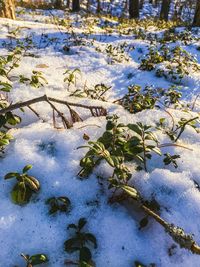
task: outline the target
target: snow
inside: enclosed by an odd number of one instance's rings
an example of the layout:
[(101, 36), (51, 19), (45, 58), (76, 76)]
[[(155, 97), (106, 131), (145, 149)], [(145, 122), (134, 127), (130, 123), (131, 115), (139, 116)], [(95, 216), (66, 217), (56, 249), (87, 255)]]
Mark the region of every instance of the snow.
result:
[[(172, 256), (168, 256), (168, 251), (174, 242), (152, 218), (146, 228), (139, 230), (139, 222), (145, 215), (138, 209), (117, 204), (107, 204), (110, 193), (105, 182), (101, 185), (96, 176), (108, 177), (112, 171), (105, 162), (96, 168), (93, 174), (87, 180), (81, 180), (76, 176), (80, 169), (78, 163), (88, 149), (77, 149), (77, 147), (88, 144), (83, 138), (84, 133), (88, 135), (91, 140), (96, 140), (105, 131), (106, 117), (92, 117), (87, 110), (77, 109), (84, 121), (76, 123), (72, 129), (53, 129), (52, 111), (48, 104), (40, 103), (32, 105), (44, 121), (38, 119), (30, 110), (26, 109), (25, 115), (20, 111), (16, 111), (22, 118), (22, 122), (18, 127), (11, 130), (14, 139), (6, 150), (5, 156), (0, 159), (0, 221), (0, 267), (10, 267), (23, 265), (20, 253), (31, 254), (46, 253), (50, 260), (47, 266), (52, 267), (60, 267), (64, 265), (64, 261), (72, 256), (64, 252), (63, 243), (71, 236), (66, 226), (70, 223), (76, 223), (81, 216), (87, 218), (88, 224), (87, 229), (97, 237), (98, 248), (93, 251), (93, 259), (98, 267), (129, 267), (134, 265), (134, 261), (139, 261), (145, 264), (155, 263), (159, 267), (181, 266), (186, 267), (199, 266), (199, 256), (177, 246)], [(120, 117), (120, 121), (126, 124), (141, 121), (154, 127), (161, 117), (166, 117), (168, 125), (172, 124), (170, 118), (163, 110), (156, 109), (143, 111), (134, 115), (129, 113), (112, 101), (121, 97), (126, 93), (128, 85), (138, 84), (144, 87), (148, 85), (165, 88), (170, 87), (171, 81), (156, 77), (154, 72), (143, 71), (138, 69), (140, 61), (139, 57), (147, 52), (150, 42), (146, 40), (134, 39), (132, 35), (124, 36), (103, 34), (100, 26), (96, 25), (91, 35), (82, 38), (88, 45), (75, 45), (73, 41), (70, 46), (70, 54), (64, 53), (62, 49), (70, 35), (63, 27), (45, 23), (46, 16), (40, 12), (39, 16), (29, 13), (18, 15), (21, 20), (13, 21), (0, 18), (0, 55), (7, 55), (7, 50), (3, 46), (3, 42), (7, 40), (8, 31), (20, 27), (24, 27), (19, 34), (19, 38), (23, 38), (28, 35), (33, 35), (33, 47), (28, 51), (38, 57), (23, 57), (18, 68), (12, 71), (13, 89), (9, 96), (13, 103), (45, 95), (73, 102), (91, 105), (99, 105), (107, 108), (109, 114), (116, 114)], [(159, 156), (154, 155), (148, 163), (149, 172), (135, 172), (133, 163), (129, 166), (133, 172), (131, 181), (143, 196), (147, 200), (155, 199), (161, 206), (161, 216), (169, 222), (184, 228), (186, 232), (194, 234), (196, 242), (200, 243), (200, 227), (198, 222), (200, 217), (200, 193), (194, 182), (200, 183), (200, 159), (199, 155), (200, 145), (200, 136), (191, 127), (187, 127), (178, 144), (186, 146), (193, 151), (177, 147), (162, 148), (163, 153), (181, 154), (181, 158), (177, 160), (178, 164), (177, 170), (171, 166), (165, 166)], [(40, 181), (41, 189), (39, 193), (34, 195), (30, 203), (22, 207), (11, 203), (10, 193), (15, 181), (2, 179), (5, 174), (12, 171), (21, 171), (26, 164), (32, 164), (33, 168), (29, 173)], [(106, 95), (107, 102), (89, 99), (83, 99), (68, 96), (75, 90), (74, 84), (67, 90), (67, 84), (63, 82), (63, 74), (67, 68), (72, 70), (79, 67), (81, 74), (77, 79), (77, 88), (82, 88), (86, 81), (88, 87), (93, 87), (97, 84), (102, 83), (112, 87)], [(117, 45), (125, 42), (136, 49), (126, 52), (130, 61), (120, 63), (108, 64), (108, 56), (104, 53), (96, 51), (97, 46), (103, 51), (107, 44)], [(182, 101), (186, 103), (192, 103), (199, 92), (200, 78), (200, 72), (191, 72), (182, 85), (183, 97)], [(49, 216), (45, 200), (53, 196), (66, 196), (71, 200), (72, 208), (69, 214), (61, 213), (55, 216)], [(43, 87), (37, 89), (25, 84), (19, 84), (17, 77), (22, 73), (26, 78), (31, 76), (32, 70), (41, 70), (48, 81)], [(176, 121), (183, 117), (189, 118), (198, 116), (200, 109), (200, 99), (197, 99), (194, 111), (189, 113), (176, 110), (170, 110)], [(184, 49), (196, 56), (200, 64), (200, 54), (196, 49), (200, 44), (198, 40), (190, 45), (181, 45)], [(41, 39), (42, 33), (58, 39), (58, 44), (49, 44), (46, 48)], [(169, 139), (158, 129), (156, 133), (161, 143), (169, 143)], [(88, 30), (83, 26), (78, 28), (74, 25), (73, 30), (78, 36)], [(59, 109), (66, 113), (68, 108), (56, 104)], [(68, 18), (73, 23), (73, 15), (67, 14)], [(46, 64), (45, 69), (37, 66), (42, 64)], [(81, 17), (76, 16), (81, 26)], [(60, 11), (57, 16), (65, 16)], [(93, 45), (88, 43), (94, 38)], [(131, 72), (132, 78), (126, 78)], [(57, 121), (58, 126), (62, 127), (61, 123)], [(150, 28), (149, 32), (157, 30)]]

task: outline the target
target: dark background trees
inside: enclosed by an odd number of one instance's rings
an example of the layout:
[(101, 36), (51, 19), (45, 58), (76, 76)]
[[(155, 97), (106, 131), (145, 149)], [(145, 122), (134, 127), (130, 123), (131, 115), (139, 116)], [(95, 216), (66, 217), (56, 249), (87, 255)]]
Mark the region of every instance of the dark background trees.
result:
[(139, 18), (139, 0), (129, 0), (129, 18), (132, 19), (134, 18), (135, 19)]
[(72, 3), (72, 10), (73, 12), (77, 12), (80, 11), (80, 1), (78, 0), (73, 0)]
[(162, 2), (160, 14), (160, 19), (166, 20), (167, 22), (168, 18), (170, 9), (171, 0), (163, 0)]
[(199, 26), (200, 28), (200, 0), (197, 0), (196, 2), (196, 6), (194, 18), (193, 23), (194, 26)]
[[(193, 22), (193, 26), (200, 26), (200, 0), (185, 0), (174, 2), (174, 0), (126, 0), (122, 0), (122, 4), (123, 14), (127, 14), (127, 9), (128, 11), (130, 19), (139, 19), (139, 12), (144, 6), (146, 4), (152, 5), (154, 7), (158, 7), (160, 13), (156, 16), (163, 20), (173, 19), (174, 20), (181, 20), (183, 14)], [(23, 4), (23, 6), (27, 7), (52, 8), (61, 9), (70, 8), (72, 12), (79, 12), (81, 7), (80, 6), (82, 0), (52, 0), (48, 1), (44, 0), (0, 0), (0, 16), (8, 18), (15, 19), (15, 1), (19, 4)], [(101, 0), (87, 0), (86, 3), (85, 10), (89, 12), (92, 10), (97, 13), (103, 12), (105, 13), (113, 10), (114, 1), (111, 0), (108, 5), (107, 11), (103, 10), (104, 2)], [(190, 12), (190, 18), (184, 11)], [(97, 10), (91, 8), (95, 4)], [(171, 5), (171, 10), (169, 9)]]

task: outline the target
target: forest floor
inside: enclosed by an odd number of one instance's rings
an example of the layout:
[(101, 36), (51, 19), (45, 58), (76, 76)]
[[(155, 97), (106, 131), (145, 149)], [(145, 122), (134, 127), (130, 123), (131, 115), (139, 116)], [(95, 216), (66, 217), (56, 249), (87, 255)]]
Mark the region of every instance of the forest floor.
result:
[[(147, 160), (146, 170), (136, 171), (137, 161), (128, 162), (127, 165), (132, 174), (129, 184), (134, 185), (145, 200), (159, 204), (158, 212), (165, 220), (184, 229), (188, 233), (193, 234), (196, 241), (200, 244), (200, 167), (200, 136), (198, 132), (199, 123), (200, 101), (198, 97), (200, 90), (200, 29), (186, 29), (182, 27), (176, 27), (169, 31), (173, 25), (144, 21), (137, 25), (131, 25), (127, 22), (120, 23), (114, 18), (66, 14), (62, 12), (34, 11), (20, 10), (17, 22), (0, 18), (0, 57), (6, 57), (20, 40), (23, 52), (18, 62), (19, 66), (11, 70), (8, 78), (0, 77), (1, 81), (10, 83), (13, 89), (8, 93), (2, 92), (2, 96), (14, 104), (45, 95), (62, 100), (92, 106), (100, 106), (106, 109), (108, 115), (118, 115), (118, 121), (125, 124), (140, 122), (150, 126), (157, 139), (159, 144), (172, 144), (161, 148), (162, 156), (151, 151), (152, 157)], [(73, 107), (83, 121), (75, 122), (70, 129), (65, 129), (59, 116), (55, 115), (53, 120), (52, 107), (47, 103), (40, 102), (32, 106), (39, 116), (27, 108), (14, 111), (22, 119), (21, 123), (8, 131), (14, 136), (0, 160), (0, 267), (25, 266), (19, 253), (30, 254), (44, 253), (48, 255), (49, 261), (46, 266), (61, 267), (67, 259), (77, 260), (77, 253), (68, 254), (64, 249), (64, 242), (73, 235), (66, 227), (84, 217), (87, 221), (86, 230), (96, 236), (97, 248), (92, 250), (92, 258), (97, 267), (132, 267), (138, 260), (145, 266), (167, 267), (174, 266), (190, 267), (199, 266), (199, 255), (194, 255), (188, 250), (179, 247), (158, 223), (149, 217), (147, 226), (141, 227), (141, 221), (145, 216), (139, 208), (123, 202), (111, 204), (107, 201), (112, 195), (112, 190), (108, 189), (107, 178), (112, 175), (112, 169), (106, 161), (102, 161), (86, 179), (80, 179), (77, 175), (81, 169), (79, 165), (88, 148), (76, 149), (88, 144), (88, 140), (95, 141), (104, 133), (107, 121), (106, 116), (93, 117), (88, 109)], [(27, 163), (33, 166), (29, 173), (40, 181), (41, 190), (32, 197), (30, 202), (21, 206), (13, 203), (9, 195), (16, 181), (2, 179), (9, 172), (20, 172)], [(71, 203), (71, 211), (49, 215), (46, 200), (51, 197), (67, 196)], [(142, 88), (132, 87), (132, 92), (141, 106), (136, 108), (129, 102), (114, 102), (128, 94), (128, 86), (137, 85)], [(71, 121), (68, 106), (54, 103), (59, 110)], [(178, 156), (174, 164), (164, 164), (165, 153)], [(38, 76), (38, 80), (31, 79), (34, 74)]]

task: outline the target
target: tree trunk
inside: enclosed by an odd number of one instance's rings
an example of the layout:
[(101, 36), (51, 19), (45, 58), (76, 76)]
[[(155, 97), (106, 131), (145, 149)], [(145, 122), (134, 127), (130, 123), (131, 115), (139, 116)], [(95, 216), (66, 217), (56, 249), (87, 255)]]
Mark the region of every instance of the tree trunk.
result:
[(101, 5), (100, 0), (97, 0), (97, 7), (96, 12), (97, 14), (100, 13), (101, 9)]
[(170, 8), (171, 0), (163, 0), (162, 3), (160, 15), (160, 19), (165, 19), (163, 20), (168, 21), (168, 17)]
[(54, 6), (56, 9), (62, 9), (63, 5), (63, 1), (61, 0), (56, 0)]
[(196, 26), (200, 27), (200, 0), (197, 0), (196, 5), (195, 14), (193, 22), (193, 25)]
[(140, 0), (139, 8), (142, 9), (144, 4), (144, 0)]
[(86, 9), (88, 12), (90, 8), (90, 0), (87, 0)]
[(67, 0), (66, 2), (66, 6), (69, 10), (70, 6), (70, 0)]
[(129, 18), (131, 19), (135, 18), (133, 19), (138, 19), (139, 17), (139, 0), (129, 0)]
[(12, 19), (16, 19), (15, 12), (15, 1), (13, 0), (0, 0), (0, 17), (3, 17)]
[(154, 7), (158, 7), (159, 1), (160, 0), (154, 0), (153, 3), (152, 3)]
[(72, 12), (76, 12), (80, 11), (80, 4), (79, 0), (73, 0), (72, 3)]

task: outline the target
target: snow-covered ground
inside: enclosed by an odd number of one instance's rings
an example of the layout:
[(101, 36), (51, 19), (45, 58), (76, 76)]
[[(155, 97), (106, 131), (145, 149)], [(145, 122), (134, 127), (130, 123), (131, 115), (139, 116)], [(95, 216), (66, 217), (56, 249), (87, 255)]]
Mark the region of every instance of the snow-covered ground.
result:
[[(102, 163), (88, 179), (81, 180), (76, 176), (80, 169), (79, 164), (87, 149), (76, 149), (88, 143), (83, 137), (86, 133), (94, 142), (105, 131), (106, 117), (92, 117), (85, 109), (78, 109), (83, 121), (77, 123), (70, 129), (63, 129), (61, 122), (57, 121), (58, 130), (53, 127), (52, 110), (47, 103), (39, 103), (31, 106), (40, 114), (41, 120), (32, 112), (26, 108), (24, 113), (16, 111), (22, 118), (22, 123), (10, 131), (15, 138), (7, 148), (0, 162), (0, 267), (24, 266), (20, 253), (29, 254), (46, 253), (49, 258), (48, 267), (62, 267), (66, 259), (75, 258), (76, 254), (69, 255), (64, 250), (63, 243), (71, 237), (66, 225), (77, 222), (79, 218), (84, 217), (88, 220), (87, 229), (97, 237), (98, 248), (92, 251), (94, 261), (97, 267), (132, 267), (137, 260), (148, 266), (152, 263), (157, 267), (181, 266), (186, 267), (200, 266), (199, 256), (176, 246), (170, 256), (169, 250), (174, 242), (152, 218), (144, 229), (139, 230), (139, 222), (145, 215), (140, 211), (133, 211), (120, 204), (108, 204), (108, 199), (112, 193), (107, 190), (107, 184), (98, 182), (97, 176), (108, 178), (112, 171), (106, 163)], [(155, 77), (155, 71), (150, 72), (139, 69), (141, 58), (148, 52), (149, 40), (136, 39), (134, 34), (126, 35), (119, 35), (115, 21), (109, 20), (113, 33), (106, 33), (101, 26), (105, 18), (92, 25), (93, 17), (85, 19), (78, 15), (65, 14), (71, 27), (67, 27), (46, 23), (46, 16), (25, 14), (15, 21), (0, 18), (0, 56), (8, 55), (8, 50), (5, 42), (12, 46), (16, 40), (30, 36), (34, 43), (21, 60), (18, 67), (10, 73), (13, 88), (8, 97), (14, 103), (45, 95), (72, 102), (102, 106), (107, 109), (109, 115), (116, 114), (120, 117), (119, 121), (126, 124), (140, 121), (154, 127), (164, 116), (170, 126), (172, 120), (165, 111), (157, 109), (146, 110), (132, 115), (121, 106), (112, 102), (124, 96), (129, 85), (137, 84), (143, 87), (149, 85), (168, 89), (172, 84), (171, 80)], [(177, 160), (178, 168), (176, 169), (171, 165), (167, 166), (163, 165), (163, 158), (155, 155), (148, 162), (148, 173), (135, 171), (134, 164), (128, 164), (133, 173), (131, 181), (146, 200), (155, 199), (161, 206), (160, 214), (167, 221), (184, 228), (186, 232), (194, 234), (195, 240), (200, 244), (200, 192), (196, 185), (200, 183), (200, 136), (191, 126), (186, 128), (177, 144), (190, 148), (190, 150), (175, 146), (161, 149), (163, 153), (180, 154), (181, 158)], [(27, 205), (19, 206), (12, 203), (9, 195), (15, 181), (2, 179), (10, 171), (20, 171), (27, 164), (33, 164), (33, 169), (29, 172), (40, 181), (41, 189)], [(191, 104), (196, 100), (194, 110), (186, 112), (182, 109), (168, 109), (177, 122), (181, 118), (192, 118), (200, 115), (200, 98), (195, 99), (200, 92), (200, 71), (191, 72), (182, 80), (181, 89), (183, 94), (182, 103)], [(106, 102), (85, 98), (73, 97), (69, 95), (77, 89), (83, 89), (85, 85), (90, 88), (102, 83), (112, 88), (106, 93)], [(54, 196), (67, 196), (71, 201), (72, 208), (69, 214), (62, 213), (49, 217), (46, 199)], [(30, 77), (33, 70), (42, 71), (48, 83), (38, 89), (27, 84), (18, 83), (18, 75)], [(104, 49), (109, 45), (116, 46), (125, 42), (129, 48), (125, 53), (128, 61), (123, 58), (122, 62), (113, 61)], [(169, 44), (170, 48), (179, 45), (197, 58), (198, 63), (200, 63), (199, 41), (200, 33), (197, 28), (195, 35), (196, 39), (186, 45), (180, 41)], [(63, 73), (68, 69), (73, 70), (77, 68), (82, 72), (77, 75), (76, 85), (72, 84), (69, 88), (63, 81)], [(160, 143), (170, 143), (169, 137), (160, 131), (154, 130)], [(8, 33), (18, 28), (16, 38), (8, 39)], [(147, 31), (160, 34), (164, 31), (151, 26)], [(68, 109), (56, 103), (59, 109), (66, 113)], [(47, 16), (52, 21), (52, 15)]]

